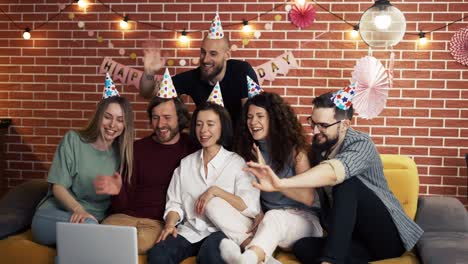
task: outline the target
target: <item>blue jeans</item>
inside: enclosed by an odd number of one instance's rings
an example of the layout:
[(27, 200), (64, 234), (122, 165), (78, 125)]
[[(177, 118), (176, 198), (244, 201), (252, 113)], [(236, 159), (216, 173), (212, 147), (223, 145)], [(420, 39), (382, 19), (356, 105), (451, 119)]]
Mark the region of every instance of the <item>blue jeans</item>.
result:
[[(31, 226), (32, 236), (33, 240), (38, 243), (43, 245), (52, 246), (56, 245), (56, 222), (69, 222), (72, 214), (71, 212), (64, 211), (57, 208), (38, 208), (35, 213), (33, 217)], [(85, 221), (86, 224), (98, 224), (94, 219), (88, 218)]]
[(202, 264), (220, 264), (225, 263), (220, 254), (219, 245), (222, 239), (228, 238), (221, 231), (213, 233), (199, 242), (193, 244), (179, 234), (176, 238), (169, 236), (164, 240), (155, 245), (147, 252), (148, 262), (150, 264), (164, 263), (167, 264), (177, 264), (181, 262), (185, 259), (192, 256), (197, 256), (197, 263)]

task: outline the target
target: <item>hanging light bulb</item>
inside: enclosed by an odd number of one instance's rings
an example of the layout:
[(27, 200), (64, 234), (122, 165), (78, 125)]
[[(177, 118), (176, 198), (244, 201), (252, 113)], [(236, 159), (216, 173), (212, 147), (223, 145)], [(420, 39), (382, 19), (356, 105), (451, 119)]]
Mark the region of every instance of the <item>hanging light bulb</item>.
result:
[(28, 26), (23, 33), (23, 38), (27, 40), (29, 40), (31, 38), (30, 29)]
[(252, 32), (251, 31), (251, 27), (248, 23), (248, 21), (244, 19), (242, 23), (243, 23), (243, 26), (242, 31), (246, 33)]
[(392, 22), (392, 21), (391, 17), (388, 15), (384, 13), (386, 12), (382, 10), (379, 15), (375, 16), (374, 21), (375, 26), (379, 29), (382, 30), (387, 30), (390, 26)]
[(86, 1), (87, 0), (78, 0), (77, 3), (80, 8), (85, 9), (86, 9), (86, 8), (88, 4)]
[(419, 34), (419, 44), (421, 45), (425, 45), (427, 43), (427, 39), (424, 32), (421, 31)]
[(372, 47), (390, 47), (395, 45), (401, 41), (405, 33), (406, 27), (406, 20), (404, 15), (398, 8), (394, 6), (387, 0), (376, 0), (374, 4), (365, 11), (362, 15), (359, 22), (359, 34), (362, 40), (368, 45)]
[(122, 29), (128, 29), (129, 26), (128, 21), (129, 20), (128, 16), (124, 16), (123, 20), (120, 23), (121, 30)]
[(187, 32), (184, 30), (186, 29), (184, 29), (181, 34), (179, 38), (179, 41), (182, 43), (187, 43), (189, 41), (189, 37), (187, 36)]
[(296, 0), (295, 3), (300, 6), (304, 6), (306, 1), (307, 0)]
[(353, 25), (353, 30), (351, 32), (351, 37), (353, 38), (357, 38), (359, 35), (359, 25), (355, 25), (354, 27)]

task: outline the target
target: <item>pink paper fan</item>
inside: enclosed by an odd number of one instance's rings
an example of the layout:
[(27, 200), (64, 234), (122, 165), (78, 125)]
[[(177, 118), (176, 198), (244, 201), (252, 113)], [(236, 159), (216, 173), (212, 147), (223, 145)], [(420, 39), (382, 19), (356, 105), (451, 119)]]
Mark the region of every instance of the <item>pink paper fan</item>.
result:
[(458, 62), (463, 65), (468, 66), (468, 27), (466, 27), (459, 30), (459, 31), (454, 34), (450, 42), (450, 51), (454, 59)]
[(313, 6), (308, 3), (303, 4), (305, 5), (294, 5), (289, 13), (289, 17), (292, 23), (296, 26), (300, 28), (305, 28), (309, 26), (314, 22), (315, 18), (316, 12), (313, 7)]
[(360, 117), (367, 119), (372, 119), (380, 114), (385, 106), (388, 95), (389, 85), (389, 81), (387, 73), (382, 63), (375, 58), (370, 56), (365, 57), (360, 59), (354, 68), (352, 75), (352, 82), (356, 84), (356, 94), (353, 100), (353, 105)]

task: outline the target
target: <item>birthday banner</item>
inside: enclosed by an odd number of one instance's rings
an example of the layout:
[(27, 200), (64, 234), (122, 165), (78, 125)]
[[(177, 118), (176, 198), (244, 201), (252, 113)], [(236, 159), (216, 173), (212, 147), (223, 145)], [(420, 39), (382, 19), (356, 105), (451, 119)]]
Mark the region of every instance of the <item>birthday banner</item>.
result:
[[(111, 58), (107, 57), (103, 60), (98, 73), (103, 74), (107, 72), (111, 75), (113, 80), (115, 81), (119, 80), (123, 84), (129, 85), (133, 85), (139, 91), (140, 81), (143, 75), (143, 71), (137, 70), (114, 61)], [(154, 79), (161, 79), (163, 75), (156, 75)]]
[(260, 65), (261, 66), (253, 67), (258, 76), (259, 84), (262, 84), (264, 80), (274, 81), (278, 73), (285, 75), (289, 72), (290, 69), (294, 69), (298, 68), (298, 64), (291, 51), (287, 51), (281, 55), (265, 63)]
[[(274, 81), (278, 73), (279, 74), (286, 75), (290, 69), (294, 69), (298, 68), (298, 64), (291, 51), (287, 51), (281, 55), (259, 66), (254, 68), (259, 80), (259, 84), (262, 84), (264, 80)], [(119, 63), (106, 56), (101, 65), (99, 71), (100, 74), (109, 73), (114, 81), (118, 80), (123, 84), (132, 85), (139, 90), (140, 81), (143, 75), (143, 71), (137, 70)], [(163, 75), (156, 75), (154, 79), (160, 80)]]

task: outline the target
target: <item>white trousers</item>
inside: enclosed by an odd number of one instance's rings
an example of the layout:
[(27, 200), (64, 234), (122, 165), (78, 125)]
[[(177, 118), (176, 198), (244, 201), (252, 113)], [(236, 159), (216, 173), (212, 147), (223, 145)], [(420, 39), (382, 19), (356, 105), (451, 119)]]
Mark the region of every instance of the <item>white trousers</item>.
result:
[(323, 236), (323, 230), (320, 224), (318, 217), (311, 213), (303, 210), (293, 209), (275, 209), (267, 212), (259, 225), (256, 233), (253, 239), (247, 247), (256, 246), (263, 249), (266, 255), (266, 259), (272, 255), (277, 246), (283, 249), (290, 250), (296, 241), (304, 237), (319, 237)]
[[(267, 212), (259, 225), (256, 233), (253, 239), (247, 247), (256, 246), (263, 249), (266, 255), (266, 259), (270, 257), (278, 246), (283, 249), (289, 250), (296, 241), (304, 237), (323, 237), (323, 230), (320, 224), (319, 218), (315, 215), (307, 211), (295, 209), (275, 209)], [(246, 232), (252, 227), (253, 219), (245, 216), (226, 201), (218, 197), (214, 197), (208, 203), (205, 210), (206, 217), (225, 234), (229, 238), (239, 245), (251, 235)]]
[(247, 217), (222, 198), (214, 197), (207, 204), (205, 210), (205, 214), (209, 220), (225, 234), (229, 238), (239, 245), (246, 239), (251, 235), (246, 232), (250, 229), (254, 219)]

